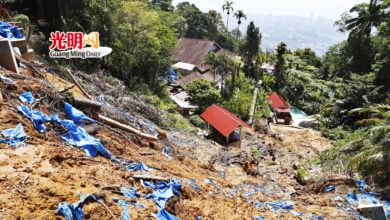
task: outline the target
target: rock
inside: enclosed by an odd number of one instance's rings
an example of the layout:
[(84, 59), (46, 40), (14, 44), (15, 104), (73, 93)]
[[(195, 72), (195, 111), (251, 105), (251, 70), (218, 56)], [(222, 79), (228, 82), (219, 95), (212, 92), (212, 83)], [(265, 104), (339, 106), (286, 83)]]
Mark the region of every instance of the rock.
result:
[(292, 167), (294, 170), (298, 170), (299, 166), (300, 165), (295, 164), (294, 163)]
[(315, 126), (316, 122), (315, 120), (311, 120), (309, 121), (303, 121), (298, 124), (298, 126), (305, 128), (313, 128)]

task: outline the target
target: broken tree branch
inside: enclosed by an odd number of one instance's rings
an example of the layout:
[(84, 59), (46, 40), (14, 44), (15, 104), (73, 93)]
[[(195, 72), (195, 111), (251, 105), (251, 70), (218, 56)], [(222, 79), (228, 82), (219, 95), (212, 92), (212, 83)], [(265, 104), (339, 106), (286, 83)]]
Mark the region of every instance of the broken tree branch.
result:
[(89, 99), (85, 99), (75, 98), (74, 97), (73, 102), (76, 107), (85, 108), (87, 108), (93, 110), (94, 112), (98, 112), (100, 111), (102, 106), (101, 105), (100, 103)]
[(104, 123), (117, 128), (136, 134), (140, 137), (147, 140), (152, 141), (157, 141), (157, 138), (151, 135), (146, 134), (136, 129), (109, 118), (102, 115), (98, 114), (96, 118)]
[(152, 180), (161, 181), (169, 181), (169, 179), (167, 178), (155, 176), (145, 175), (133, 175), (133, 178), (138, 179)]
[(64, 93), (70, 90), (76, 86), (72, 84), (72, 85), (69, 86), (63, 89), (59, 90), (59, 93)]
[(88, 99), (92, 99), (92, 97), (84, 90), (80, 84), (76, 79), (73, 74), (72, 74), (70, 70), (66, 69), (65, 72), (66, 76), (67, 74), (69, 78), (73, 81), (72, 83), (76, 85), (81, 91)]
[(102, 204), (111, 215), (114, 220), (117, 220), (111, 209), (109, 209), (109, 208), (102, 200), (98, 200), (98, 202)]

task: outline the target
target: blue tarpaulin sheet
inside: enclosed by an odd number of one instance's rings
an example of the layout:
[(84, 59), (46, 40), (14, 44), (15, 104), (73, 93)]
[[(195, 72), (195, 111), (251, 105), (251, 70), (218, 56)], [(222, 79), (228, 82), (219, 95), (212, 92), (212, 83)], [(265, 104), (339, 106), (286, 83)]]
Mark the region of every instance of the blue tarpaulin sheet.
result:
[(325, 192), (330, 192), (335, 190), (335, 186), (331, 185), (331, 186), (326, 187)]
[(191, 179), (190, 181), (189, 179), (189, 185), (193, 187), (197, 192), (200, 192), (201, 191), (200, 187), (196, 184), (196, 180), (195, 179)]
[(27, 134), (26, 134), (22, 125), (23, 124), (19, 124), (15, 127), (17, 128), (12, 128), (5, 130), (1, 133), (5, 139), (0, 138), (0, 143), (6, 143), (14, 147), (22, 143), (24, 143), (27, 138)]
[(52, 117), (50, 117), (41, 112), (37, 110), (30, 110), (27, 106), (23, 105), (20, 106), (16, 108), (24, 115), (32, 121), (35, 127), (39, 132), (44, 133), (46, 130), (46, 126), (43, 124), (50, 121), (52, 121)]
[(152, 169), (150, 168), (142, 162), (138, 163), (137, 163), (127, 166), (127, 169), (133, 171), (143, 170), (144, 171), (149, 171)]
[(75, 108), (71, 105), (69, 103), (65, 102), (64, 105), (66, 111), (69, 117), (73, 120), (75, 124), (80, 125), (84, 124), (84, 122), (89, 121), (87, 122), (96, 123), (95, 120), (92, 119), (88, 117), (82, 112), (79, 110)]
[(0, 80), (1, 80), (7, 84), (13, 84), (13, 82), (10, 78), (2, 76), (0, 76)]
[(255, 219), (253, 220), (264, 220), (264, 217), (259, 216), (257, 216), (253, 218)]
[(113, 200), (114, 201), (120, 205), (122, 207), (121, 220), (130, 220), (130, 216), (128, 208), (128, 205), (132, 204), (131, 203), (131, 202), (123, 200), (118, 199), (116, 198), (112, 198)]
[(171, 157), (168, 153), (170, 149), (170, 147), (166, 146), (164, 147), (163, 148), (162, 153), (168, 160), (172, 160), (173, 159), (172, 156)]
[(59, 204), (57, 211), (57, 214), (64, 216), (65, 219), (68, 220), (83, 220), (84, 216), (83, 210), (82, 209), (87, 200), (93, 201), (95, 202), (99, 200), (99, 198), (93, 195), (90, 194), (86, 196), (81, 198), (77, 203), (71, 204), (67, 202), (63, 202)]
[(180, 183), (179, 183), (174, 179), (172, 179), (169, 183), (163, 182), (159, 182), (156, 184), (150, 183), (152, 182), (146, 182), (145, 180), (145, 185), (152, 187), (155, 191), (152, 193), (148, 194), (145, 198), (149, 199), (151, 198), (161, 210), (162, 209), (166, 206), (165, 205), (169, 198), (173, 197), (175, 194), (176, 196), (180, 195), (180, 190), (182, 186)]
[(359, 188), (359, 193), (355, 193), (353, 192), (347, 194), (346, 199), (347, 202), (352, 205), (357, 205), (361, 202), (364, 201), (365, 204), (383, 204), (387, 218), (389, 218), (390, 220), (390, 200), (382, 201), (378, 198), (376, 193), (372, 192), (368, 192), (366, 191), (368, 187), (367, 186), (364, 180), (358, 180), (357, 179), (356, 184)]
[(164, 209), (159, 209), (157, 215), (157, 220), (178, 220), (180, 219), (170, 213)]
[(125, 188), (127, 187), (121, 187), (121, 191), (125, 197), (130, 198), (139, 198), (141, 195), (137, 190), (135, 187)]
[(266, 207), (272, 208), (270, 209), (275, 212), (282, 210), (287, 210), (289, 211), (293, 209), (294, 207), (294, 203), (291, 201), (282, 202), (284, 201), (278, 201), (280, 202), (263, 202), (265, 203), (260, 202), (256, 202), (255, 204), (257, 208), (263, 207), (267, 206)]
[(23, 38), (23, 37), (22, 33), (18, 30), (18, 27), (12, 25), (6, 22), (0, 21), (0, 35), (5, 38), (10, 39), (18, 39)]
[(36, 100), (33, 95), (32, 92), (25, 92), (19, 96), (19, 100), (24, 103), (31, 104)]
[(100, 153), (107, 158), (111, 159), (115, 159), (115, 157), (101, 144), (100, 140), (99, 140), (88, 134), (84, 128), (80, 127), (70, 120), (61, 120), (57, 117), (57, 122), (61, 124), (63, 126), (69, 131), (62, 135), (61, 136), (68, 144), (79, 147), (83, 148), (88, 156), (93, 157), (97, 156), (98, 153)]
[(173, 82), (177, 80), (178, 79), (178, 75), (171, 67), (167, 65), (167, 71), (166, 75), (165, 75), (161, 78), (166, 81)]

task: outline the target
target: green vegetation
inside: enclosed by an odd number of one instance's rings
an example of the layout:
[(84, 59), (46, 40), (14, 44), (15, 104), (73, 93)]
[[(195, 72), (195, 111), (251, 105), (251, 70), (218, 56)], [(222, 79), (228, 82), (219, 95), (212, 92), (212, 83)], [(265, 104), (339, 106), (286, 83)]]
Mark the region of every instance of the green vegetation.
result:
[(199, 108), (199, 111), (202, 112), (208, 107), (213, 104), (217, 104), (220, 102), (221, 96), (217, 89), (214, 88), (207, 80), (203, 79), (197, 79), (192, 82), (187, 86), (187, 90), (190, 97), (191, 97), (191, 101), (198, 104)]
[[(179, 37), (186, 37), (213, 40), (223, 47), (231, 50), (241, 57), (241, 60), (222, 54), (210, 53), (205, 62), (216, 75), (221, 75), (222, 87), (219, 91), (206, 80), (196, 80), (188, 85), (188, 91), (193, 101), (199, 105), (201, 112), (212, 104), (221, 104), (244, 120), (248, 119), (249, 112), (253, 97), (253, 92), (259, 80), (263, 82), (259, 90), (254, 118), (268, 117), (270, 111), (267, 96), (272, 90), (278, 92), (291, 104), (310, 114), (319, 115), (318, 129), (326, 136), (336, 141), (335, 147), (325, 152), (318, 158), (313, 159), (311, 163), (320, 163), (331, 169), (339, 167), (358, 172), (364, 177), (385, 187), (389, 185), (389, 155), (390, 55), (390, 35), (389, 0), (374, 0), (356, 5), (336, 23), (341, 31), (348, 34), (348, 39), (331, 47), (323, 57), (319, 57), (309, 48), (290, 50), (284, 42), (280, 43), (274, 51), (261, 51), (260, 46), (262, 38), (260, 30), (253, 22), (249, 23), (246, 33), (242, 34), (239, 29), (246, 16), (243, 11), (235, 11), (232, 1), (226, 1), (222, 7), (227, 16), (226, 27), (220, 14), (215, 9), (205, 13), (189, 2), (183, 2), (174, 7), (171, 0), (108, 0), (104, 2), (96, 0), (81, 1), (71, 0), (69, 1), (45, 1), (45, 7), (54, 12), (48, 15), (49, 27), (40, 29), (43, 33), (36, 34), (38, 51), (47, 52), (48, 45), (44, 44), (43, 36), (48, 36), (51, 31), (62, 30), (66, 31), (99, 32), (101, 45), (112, 47), (113, 51), (111, 55), (102, 59), (76, 60), (56, 60), (51, 62), (76, 68), (91, 72), (102, 69), (114, 76), (123, 80), (129, 88), (143, 94), (148, 102), (165, 111), (165, 124), (183, 129), (190, 127), (189, 123), (175, 112), (173, 103), (167, 99), (166, 84), (160, 80), (171, 60), (172, 52)], [(274, 73), (270, 74), (260, 68), (264, 62), (276, 65)], [(229, 21), (234, 16), (238, 27), (229, 32)], [(21, 15), (16, 17), (26, 26), (29, 19)], [(191, 118), (192, 122), (198, 126), (202, 126), (198, 118)], [(17, 0), (8, 2), (17, 6)], [(29, 17), (39, 17), (34, 14)]]

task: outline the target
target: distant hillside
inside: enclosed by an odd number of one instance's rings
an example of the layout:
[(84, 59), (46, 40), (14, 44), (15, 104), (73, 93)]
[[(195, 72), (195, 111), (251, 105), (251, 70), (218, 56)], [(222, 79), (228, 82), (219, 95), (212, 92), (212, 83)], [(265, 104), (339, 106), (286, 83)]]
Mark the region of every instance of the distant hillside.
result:
[[(257, 27), (259, 25), (263, 37), (262, 42), (262, 49), (275, 49), (276, 45), (281, 41), (285, 42), (288, 46), (288, 47), (292, 49), (308, 47), (312, 48), (318, 55), (323, 55), (329, 47), (347, 38), (347, 36), (337, 31), (337, 27), (334, 26), (334, 21), (330, 19), (322, 17), (316, 18), (312, 18), (292, 16), (255, 15), (248, 15), (248, 19), (243, 22), (241, 30), (244, 34), (246, 31), (246, 27), (250, 21), (254, 21)], [(234, 28), (233, 24), (230, 28)]]

